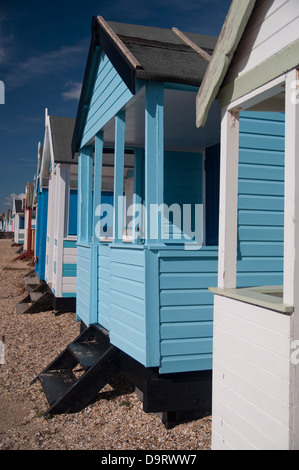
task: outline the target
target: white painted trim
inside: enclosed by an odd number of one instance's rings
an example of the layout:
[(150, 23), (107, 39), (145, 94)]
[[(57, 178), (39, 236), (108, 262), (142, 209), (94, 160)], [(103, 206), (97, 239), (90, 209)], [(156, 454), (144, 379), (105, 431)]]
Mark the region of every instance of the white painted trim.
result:
[(274, 96), (282, 91), (285, 83), (285, 79), (286, 75), (284, 74), (269, 82), (236, 100), (232, 102), (228, 106), (228, 111), (239, 110), (245, 110), (273, 96)]
[(202, 197), (203, 209), (203, 245), (206, 245), (206, 166), (205, 168), (206, 160), (206, 149), (203, 149), (202, 154), (203, 175), (202, 178), (202, 191), (203, 199)]
[(55, 205), (56, 183), (56, 176), (52, 173), (49, 179), (49, 184), (48, 207), (47, 231), (47, 233), (49, 240), (47, 244), (46, 256), (48, 257), (48, 263), (46, 266), (46, 278), (48, 283), (52, 283), (53, 277), (53, 257), (54, 235), (54, 215)]
[(62, 280), (63, 258), (63, 242), (65, 234), (66, 218), (66, 199), (68, 195), (68, 190), (67, 190), (70, 178), (70, 166), (63, 164), (57, 164), (56, 169), (57, 187), (56, 192), (55, 215), (55, 224), (54, 237), (57, 241), (56, 252), (56, 280), (55, 293), (56, 297), (61, 297), (62, 293)]
[(284, 212), (285, 216), (284, 229), (284, 303), (299, 306), (298, 281), (299, 283), (299, 260), (298, 256), (299, 242), (299, 143), (299, 135), (298, 131), (299, 121), (299, 106), (296, 94), (298, 87), (297, 83), (298, 77), (296, 68), (287, 74), (285, 92), (286, 96), (285, 105), (285, 156), (285, 203)]
[(219, 212), (220, 216), (219, 221), (219, 253), (218, 276), (218, 287), (225, 288), (236, 288), (237, 239), (237, 223), (238, 201), (238, 166), (239, 144), (239, 117), (238, 113), (232, 113), (224, 109), (222, 112), (221, 135), (221, 153), (220, 176), (220, 203)]

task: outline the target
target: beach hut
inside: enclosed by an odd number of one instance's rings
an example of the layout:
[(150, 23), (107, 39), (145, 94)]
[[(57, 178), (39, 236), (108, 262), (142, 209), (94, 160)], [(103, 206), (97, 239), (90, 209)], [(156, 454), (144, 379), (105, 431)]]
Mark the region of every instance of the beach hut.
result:
[(41, 166), (43, 153), (43, 149), (40, 143), (38, 145), (38, 155), (37, 170), (35, 182), (34, 198), (34, 202), (36, 210), (36, 221), (35, 244), (35, 254), (34, 258), (35, 264), (35, 272), (39, 280), (45, 281), (46, 250), (47, 223), (48, 207), (48, 178), (41, 178)]
[(76, 300), (76, 255), (77, 225), (77, 189), (78, 171), (77, 158), (72, 158), (71, 143), (75, 120), (70, 118), (50, 116), (47, 109), (45, 115), (45, 132), (43, 148), (41, 156), (38, 183), (38, 196), (37, 212), (39, 224), (37, 235), (39, 254), (37, 271), (40, 278), (45, 280), (53, 295), (53, 309), (60, 310), (74, 311)]
[[(193, 34), (184, 34), (175, 28), (171, 30), (107, 22), (99, 16), (93, 20), (91, 44), (73, 137), (73, 153), (79, 152), (78, 187), (77, 295), (76, 314), (82, 325), (82, 334), (39, 376), (46, 391), (54, 388), (51, 380), (66, 381), (61, 375), (61, 364), (69, 377), (73, 366), (79, 362), (87, 370), (77, 381), (72, 374), (62, 398), (51, 397), (49, 413), (74, 410), (87, 403), (102, 386), (116, 373), (121, 372), (133, 381), (142, 398), (144, 411), (165, 413), (163, 419), (168, 426), (175, 411), (209, 408), (211, 400), (213, 309), (213, 296), (207, 288), (217, 285), (218, 257), (218, 232), (220, 137), (220, 107), (214, 100), (205, 129), (197, 129), (195, 123), (195, 99), (216, 43), (216, 38)], [(269, 283), (269, 276), (280, 278), (281, 272), (265, 273), (261, 263), (260, 276)], [(251, 274), (244, 265), (243, 286), (252, 281)], [(257, 126), (248, 133), (258, 135)], [(256, 138), (250, 146), (259, 144)]]
[(20, 245), (24, 244), (25, 227), (24, 218), (24, 214), (23, 199), (13, 198), (13, 206), (12, 211), (13, 223), (14, 239), (14, 243)]
[[(214, 100), (204, 129), (197, 129), (195, 123), (195, 100), (216, 43), (216, 38), (170, 30), (107, 22), (99, 16), (93, 20), (91, 44), (73, 137), (73, 153), (79, 152), (77, 271), (77, 317), (82, 323), (82, 335), (40, 375), (42, 381), (61, 380), (60, 369), (62, 363), (74, 365), (77, 361), (85, 365), (86, 373), (77, 381), (72, 377), (72, 387), (66, 387), (63, 399), (51, 400), (50, 413), (77, 408), (76, 389), (80, 390), (81, 406), (118, 371), (130, 378), (140, 392), (144, 411), (163, 412), (164, 423), (169, 424), (175, 411), (209, 408), (211, 403), (213, 312), (213, 295), (208, 291), (209, 286), (217, 286), (220, 136), (220, 107)], [(266, 115), (254, 125), (244, 116), (244, 129), (251, 137), (247, 150), (258, 149), (261, 125), (264, 143), (271, 151), (272, 124), (268, 126)], [(279, 261), (266, 270), (261, 262), (258, 268), (260, 279), (281, 281), (281, 267)], [(243, 274), (240, 285), (245, 286), (253, 282), (250, 266), (240, 258)], [(250, 190), (253, 196), (259, 193), (260, 187), (253, 176)], [(284, 153), (275, 145), (280, 161), (274, 165), (280, 168)]]
[[(299, 259), (299, 201), (298, 192), (299, 170), (298, 137), (299, 116), (298, 85), (299, 45), (298, 33), (299, 19), (299, 5), (297, 1), (263, 0), (238, 2), (234, 0), (232, 4), (197, 99), (197, 126), (203, 126), (208, 115), (211, 102), (217, 97), (222, 109), (218, 288), (211, 289), (214, 294), (213, 379), (213, 402), (212, 449), (294, 450), (299, 448), (299, 433), (298, 394), (299, 390), (298, 357)], [(241, 158), (245, 138), (241, 128), (241, 112), (248, 118), (266, 113), (275, 125), (270, 142), (279, 142), (285, 154), (283, 172), (277, 167), (270, 171), (269, 166), (277, 162), (277, 151), (270, 152), (261, 144), (257, 163), (257, 152), (248, 152), (245, 161)], [(281, 281), (265, 284), (259, 276), (258, 266), (262, 263), (268, 271), (279, 263), (281, 267)], [(246, 289), (237, 285), (241, 276), (238, 258), (241, 254), (252, 267), (252, 282)], [(244, 193), (244, 184), (253, 172), (261, 179), (260, 192), (250, 199), (250, 192)]]
[[(220, 112), (216, 102), (208, 125), (202, 132), (195, 127), (195, 98), (217, 38), (193, 34), (183, 35), (178, 31), (108, 22), (99, 17), (93, 19), (91, 43), (73, 137), (73, 154), (79, 153), (78, 178), (77, 304), (76, 313), (82, 324), (83, 339), (74, 342), (64, 354), (65, 358), (71, 351), (78, 358), (78, 342), (83, 350), (79, 360), (84, 363), (83, 349), (93, 348), (95, 354), (89, 359), (86, 373), (71, 388), (67, 386), (63, 400), (51, 401), (50, 413), (77, 408), (79, 401), (72, 402), (77, 387), (84, 387), (84, 398), (79, 402), (82, 407), (112, 376), (121, 371), (134, 382), (141, 394), (145, 411), (165, 412), (209, 407), (211, 394), (211, 371), (212, 297), (207, 287), (216, 280), (217, 267), (218, 199)], [(56, 380), (63, 360), (59, 357), (60, 367), (55, 362), (40, 377), (47, 391), (46, 380)], [(158, 224), (149, 225), (151, 207), (163, 212)], [(199, 229), (195, 234), (195, 218)]]
[(5, 232), (8, 238), (13, 238), (13, 220), (12, 211), (10, 208), (8, 211), (3, 214), (2, 215), (2, 222), (1, 227), (2, 225), (2, 231)]
[(24, 218), (24, 250), (18, 259), (24, 259), (33, 260), (34, 253), (35, 247), (35, 235), (36, 213), (33, 202), (34, 196), (34, 182), (28, 182), (25, 189), (25, 195)]
[(76, 299), (76, 261), (77, 207), (77, 157), (73, 158), (71, 150), (71, 143), (75, 120), (71, 118), (49, 116), (47, 108), (45, 114), (45, 130), (43, 146), (39, 143), (37, 170), (33, 191), (33, 207), (36, 214), (36, 225), (34, 235), (34, 272), (25, 278), (25, 285), (28, 295), (17, 306), (17, 313), (35, 313), (39, 311), (53, 309), (57, 311), (75, 311)]

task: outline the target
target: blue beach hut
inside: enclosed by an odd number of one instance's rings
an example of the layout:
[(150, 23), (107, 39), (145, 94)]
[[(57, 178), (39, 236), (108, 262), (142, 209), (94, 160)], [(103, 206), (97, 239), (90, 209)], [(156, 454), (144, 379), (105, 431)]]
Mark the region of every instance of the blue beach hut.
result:
[[(86, 368), (86, 376), (97, 390), (114, 374), (120, 371), (133, 381), (142, 398), (144, 411), (163, 412), (166, 424), (171, 421), (171, 412), (188, 409), (208, 408), (211, 404), (212, 349), (213, 335), (213, 297), (208, 288), (217, 285), (218, 261), (218, 242), (220, 131), (221, 113), (217, 102), (213, 101), (205, 129), (196, 129), (195, 103), (197, 94), (218, 38), (170, 30), (108, 22), (99, 17), (93, 19), (91, 43), (74, 131), (72, 146), (73, 155), (78, 153), (78, 229), (77, 252), (77, 319), (82, 323), (82, 339), (78, 339), (38, 377), (43, 381), (59, 373), (57, 365), (69, 360), (70, 349), (80, 363), (84, 350), (94, 350), (94, 341), (105, 345)], [(74, 383), (71, 391), (66, 387), (64, 399), (52, 400), (49, 412), (79, 409), (78, 401), (71, 404), (77, 386), (84, 386), (84, 375)], [(251, 122), (244, 116), (244, 126), (251, 125), (250, 139), (244, 138), (244, 147), (250, 149), (260, 143), (254, 136), (262, 122)], [(252, 264), (243, 264), (240, 254), (243, 286), (251, 283)], [(105, 204), (106, 178), (109, 171), (113, 192), (113, 204)], [(87, 403), (91, 396), (86, 390), (80, 404)], [(250, 192), (258, 191), (253, 182)], [(93, 344), (91, 348), (89, 334), (91, 330)], [(267, 275), (260, 263), (261, 274)]]

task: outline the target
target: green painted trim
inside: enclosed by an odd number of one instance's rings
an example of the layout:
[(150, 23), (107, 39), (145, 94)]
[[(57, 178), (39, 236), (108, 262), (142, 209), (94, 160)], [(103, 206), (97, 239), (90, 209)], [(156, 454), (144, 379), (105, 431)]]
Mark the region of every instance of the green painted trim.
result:
[(297, 40), (263, 62), (253, 69), (237, 78), (232, 82), (223, 87), (218, 94), (217, 98), (221, 107), (223, 107), (249, 93), (263, 85), (280, 76), (284, 73), (298, 66), (299, 62), (299, 39)]
[(63, 263), (62, 276), (65, 277), (76, 277), (77, 264), (65, 263), (64, 265)]
[(212, 59), (209, 64), (196, 98), (196, 123), (197, 127), (204, 127), (207, 119), (210, 108), (217, 96), (235, 52), (236, 51), (242, 36), (255, 4), (255, 0), (233, 0), (228, 13), (220, 35), (213, 53)]
[(64, 240), (63, 243), (63, 247), (66, 248), (77, 248), (77, 241), (68, 240)]
[(250, 288), (230, 289), (214, 288), (210, 288), (209, 291), (217, 295), (230, 298), (235, 300), (254, 305), (259, 307), (264, 308), (286, 314), (292, 314), (295, 308), (289, 305), (283, 304), (283, 299), (274, 295), (282, 293), (282, 289), (278, 286), (266, 286), (264, 287)]
[(76, 297), (76, 293), (62, 293), (62, 297), (65, 298), (69, 298)]

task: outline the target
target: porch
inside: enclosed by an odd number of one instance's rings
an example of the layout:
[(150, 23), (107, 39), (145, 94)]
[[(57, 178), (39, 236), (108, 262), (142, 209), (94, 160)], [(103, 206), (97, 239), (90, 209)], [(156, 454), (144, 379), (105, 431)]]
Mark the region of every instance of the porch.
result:
[[(77, 248), (77, 317), (87, 325), (99, 324), (108, 330), (111, 343), (146, 367), (158, 367), (161, 373), (167, 373), (212, 370), (212, 340), (213, 296), (207, 288), (216, 284), (218, 251), (217, 244), (218, 220), (217, 174), (219, 176), (219, 137), (216, 123), (219, 119), (219, 111), (216, 104), (207, 131), (196, 131), (192, 107), (195, 99), (194, 87), (171, 86), (150, 82), (139, 87), (139, 91), (81, 150), (79, 157), (79, 228)], [(113, 189), (113, 204), (102, 204), (106, 191)], [(182, 110), (180, 116), (174, 116), (172, 110), (178, 107)]]

